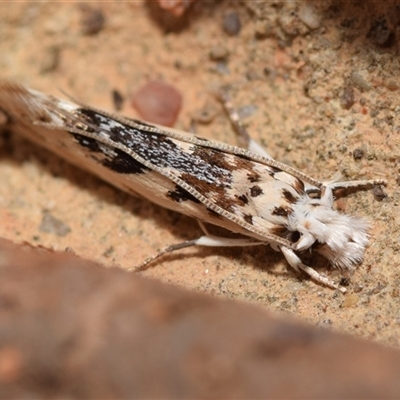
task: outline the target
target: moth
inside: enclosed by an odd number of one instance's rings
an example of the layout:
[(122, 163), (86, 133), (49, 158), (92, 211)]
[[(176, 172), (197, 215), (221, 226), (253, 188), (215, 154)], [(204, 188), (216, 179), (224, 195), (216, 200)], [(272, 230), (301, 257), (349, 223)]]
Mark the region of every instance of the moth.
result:
[[(303, 263), (299, 255), (306, 250), (320, 253), (341, 271), (352, 271), (355, 265), (361, 261), (369, 239), (367, 221), (362, 218), (341, 213), (333, 209), (335, 191), (346, 189), (363, 189), (386, 184), (383, 179), (342, 182), (322, 182), (275, 160), (259, 145), (250, 138), (237, 116), (228, 97), (224, 94), (225, 106), (248, 149), (228, 145), (191, 134), (133, 119), (116, 116), (72, 100), (63, 100), (29, 89), (12, 81), (0, 81), (0, 108), (6, 116), (7, 124), (12, 130), (45, 147), (72, 163), (89, 171), (122, 190), (136, 196), (141, 196), (161, 206), (197, 219), (204, 233), (201, 237), (164, 248), (141, 264), (140, 269), (164, 253), (191, 246), (243, 246), (268, 245), (282, 253), (291, 267), (298, 271), (302, 270), (317, 282), (344, 292), (344, 288)], [(222, 237), (209, 234), (205, 224), (215, 225), (237, 234), (237, 237)]]

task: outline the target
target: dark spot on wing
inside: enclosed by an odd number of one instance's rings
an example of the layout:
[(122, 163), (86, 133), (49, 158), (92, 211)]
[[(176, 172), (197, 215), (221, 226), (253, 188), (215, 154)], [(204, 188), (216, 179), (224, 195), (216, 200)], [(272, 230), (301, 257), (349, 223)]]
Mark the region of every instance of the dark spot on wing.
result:
[(223, 173), (225, 171), (233, 171), (234, 167), (230, 161), (223, 152), (213, 149), (203, 147), (194, 145), (192, 148), (193, 149), (192, 154), (193, 157), (197, 157), (201, 160), (201, 164), (203, 164), (207, 167), (212, 167), (212, 169), (219, 170)]
[(304, 182), (302, 180), (298, 179), (297, 178), (294, 184), (294, 187), (298, 193), (303, 194), (305, 190)]
[(84, 108), (80, 108), (75, 111), (87, 122), (96, 124), (97, 125), (99, 124), (101, 120), (100, 119), (101, 114), (93, 110)]
[[(150, 170), (148, 168), (128, 154), (118, 149), (112, 148), (99, 142), (94, 139), (83, 136), (75, 133), (71, 133), (73, 137), (77, 140), (78, 144), (87, 149), (92, 154), (92, 158), (104, 166), (116, 172), (123, 174), (138, 174)], [(101, 158), (94, 155), (101, 154)]]
[(265, 166), (268, 170), (268, 172), (269, 176), (274, 177), (276, 173), (278, 173), (282, 172), (282, 170), (276, 167), (271, 166), (267, 165), (269, 166)]
[(253, 224), (253, 218), (251, 214), (244, 214), (243, 218), (245, 221), (246, 222), (250, 224)]
[(213, 184), (206, 181), (197, 177), (187, 173), (182, 173), (179, 178), (195, 189), (204, 196), (218, 206), (229, 212), (234, 212), (237, 201), (235, 198), (230, 199), (230, 198), (226, 196), (226, 191), (225, 187), (230, 187), (222, 181), (217, 184)]
[(245, 205), (249, 203), (249, 200), (246, 195), (239, 195), (241, 196), (236, 195), (236, 197), (239, 201), (242, 204), (240, 205)]
[(272, 166), (268, 166), (268, 167), (271, 171), (271, 173), (278, 173), (283, 171), (279, 168)]
[[(168, 168), (177, 172), (191, 175), (196, 178), (214, 186), (229, 187), (232, 179), (231, 171), (235, 168), (222, 151), (207, 148), (197, 145), (193, 145), (191, 151), (181, 148), (179, 144), (162, 132), (152, 132), (148, 130), (130, 126), (111, 118), (96, 111), (88, 109), (79, 109), (80, 116), (84, 118), (87, 123), (92, 123), (103, 138), (107, 137), (114, 142), (124, 146), (131, 151), (155, 166), (162, 168)], [(137, 123), (144, 125), (141, 121)]]
[(187, 201), (189, 200), (194, 202), (195, 203), (201, 203), (198, 199), (186, 190), (181, 187), (177, 185), (176, 186), (174, 191), (169, 191), (166, 196), (177, 202)]
[(128, 154), (118, 149), (112, 149), (118, 155), (114, 156), (107, 156), (102, 162), (101, 160), (102, 165), (118, 173), (125, 174), (139, 174), (149, 170), (148, 168)]
[(261, 176), (257, 173), (253, 171), (252, 171), (247, 174), (247, 179), (248, 177), (249, 182), (254, 183), (258, 182), (259, 181), (260, 181)]
[[(256, 166), (260, 166), (258, 162), (253, 160), (245, 155), (236, 155), (229, 161), (232, 165), (232, 170), (241, 170), (243, 174), (246, 173), (247, 178), (249, 182), (254, 183), (258, 182), (262, 180), (262, 176), (264, 172), (259, 173), (254, 170)], [(266, 168), (266, 173), (270, 173), (270, 166), (261, 165)]]
[(250, 188), (250, 193), (251, 197), (256, 197), (262, 194), (263, 192), (262, 188), (260, 186), (256, 185), (255, 185)]
[(288, 190), (287, 189), (283, 189), (282, 192), (282, 197), (286, 199), (289, 203), (296, 203), (298, 199)]
[(292, 213), (293, 211), (290, 207), (286, 207), (278, 206), (280, 207), (275, 207), (272, 212), (272, 215), (274, 215), (286, 217)]
[(81, 146), (86, 148), (92, 152), (97, 152), (95, 153), (101, 152), (99, 145), (99, 142), (94, 139), (90, 138), (74, 133), (69, 132), (71, 133), (71, 134)]

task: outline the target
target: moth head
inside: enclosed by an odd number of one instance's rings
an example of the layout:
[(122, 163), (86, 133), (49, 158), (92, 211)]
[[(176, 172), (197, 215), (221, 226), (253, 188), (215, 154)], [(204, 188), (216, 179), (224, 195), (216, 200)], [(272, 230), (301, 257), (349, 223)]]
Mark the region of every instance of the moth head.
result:
[(368, 241), (368, 225), (367, 221), (361, 218), (339, 213), (332, 208), (333, 204), (333, 194), (329, 187), (328, 187), (320, 198), (312, 198), (307, 195), (302, 196), (295, 204), (293, 208), (293, 213), (289, 216), (288, 228), (299, 233), (300, 237), (296, 244), (296, 250), (304, 250), (312, 247), (330, 261), (333, 265), (341, 269), (352, 270), (354, 264), (361, 261)]

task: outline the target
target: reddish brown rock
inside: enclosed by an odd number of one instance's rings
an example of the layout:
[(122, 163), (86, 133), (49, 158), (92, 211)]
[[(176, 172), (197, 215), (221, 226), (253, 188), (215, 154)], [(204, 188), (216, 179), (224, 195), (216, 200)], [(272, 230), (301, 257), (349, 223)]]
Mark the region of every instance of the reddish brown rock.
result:
[(172, 86), (160, 81), (151, 81), (142, 87), (133, 95), (132, 102), (133, 107), (137, 110), (141, 117), (147, 121), (166, 126), (173, 126), (177, 118), (182, 105), (182, 95)]

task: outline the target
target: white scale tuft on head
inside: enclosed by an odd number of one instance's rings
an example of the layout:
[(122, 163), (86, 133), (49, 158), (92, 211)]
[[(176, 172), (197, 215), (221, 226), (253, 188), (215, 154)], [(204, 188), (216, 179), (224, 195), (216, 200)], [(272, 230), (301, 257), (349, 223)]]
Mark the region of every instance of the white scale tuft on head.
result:
[(362, 260), (365, 248), (368, 242), (368, 230), (369, 226), (366, 220), (362, 218), (342, 214), (332, 209), (333, 201), (333, 196), (331, 188), (327, 187), (323, 196), (319, 199), (311, 198), (307, 195), (303, 195), (293, 207), (293, 213), (289, 216), (288, 229), (299, 232), (302, 235), (296, 245), (296, 250), (304, 250), (310, 248), (314, 243), (317, 244), (316, 250), (325, 257), (335, 266), (341, 269), (352, 270), (354, 264)]

